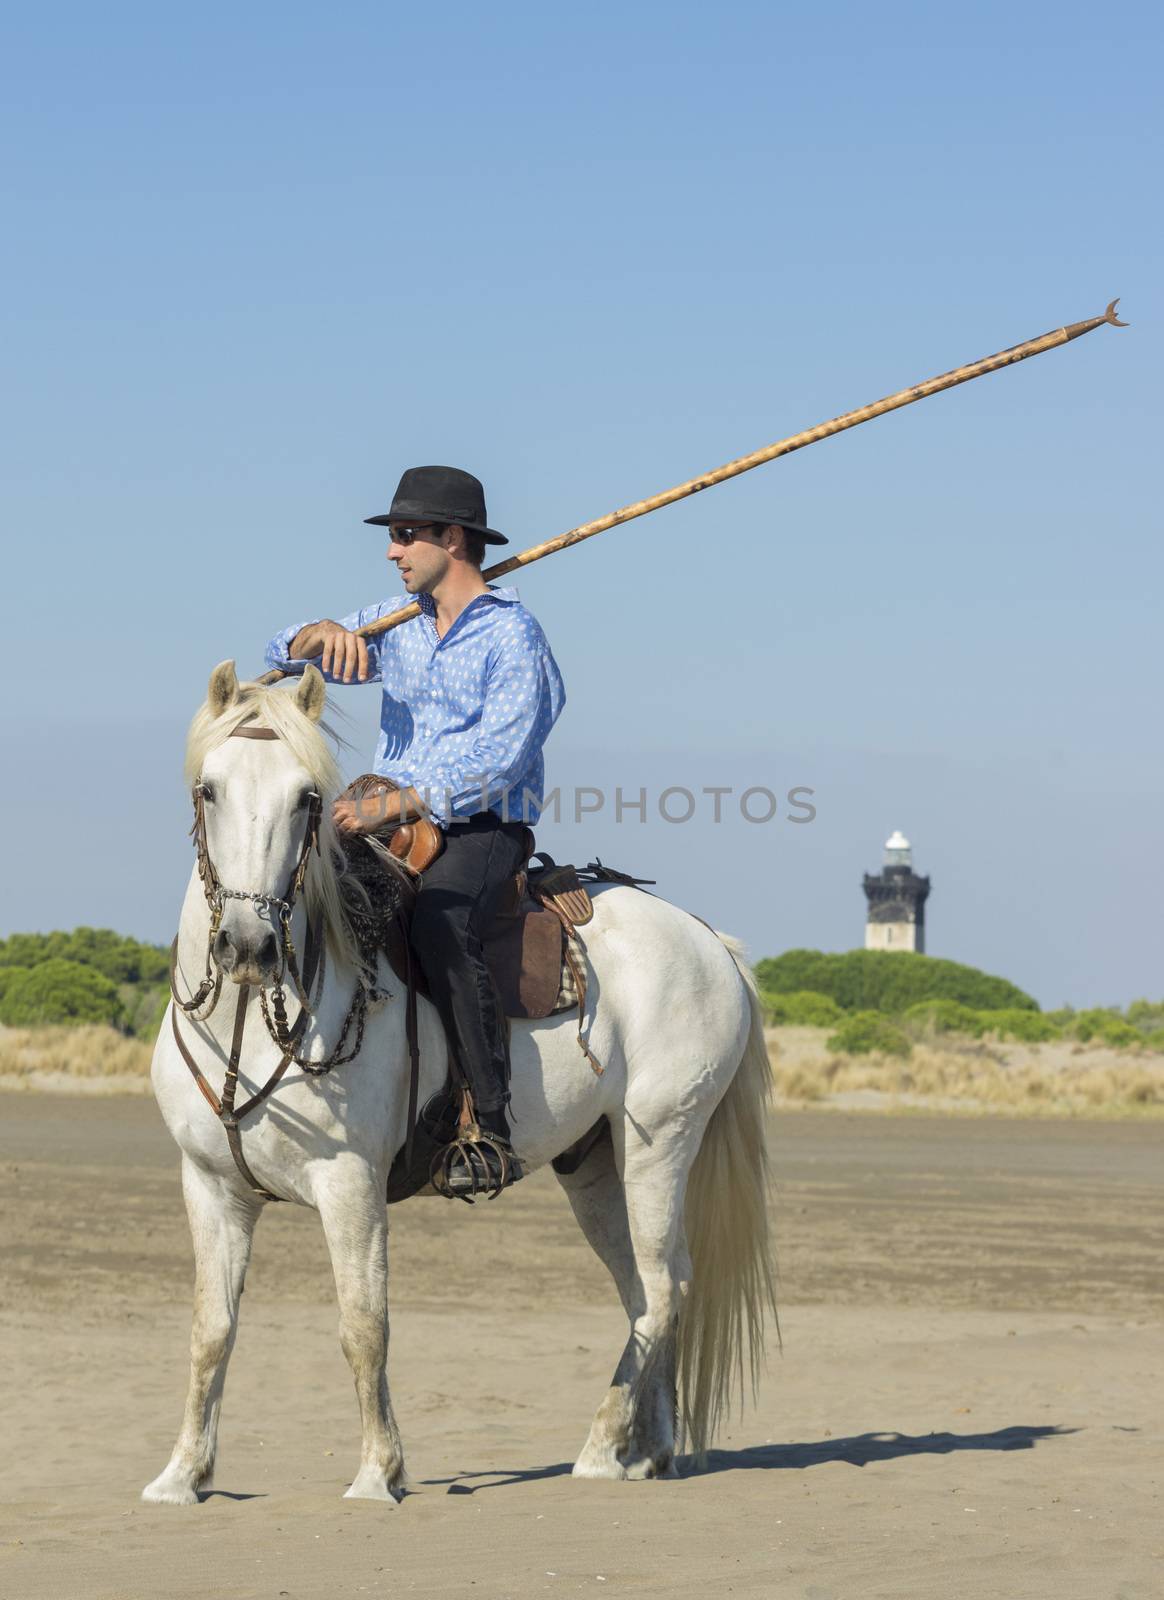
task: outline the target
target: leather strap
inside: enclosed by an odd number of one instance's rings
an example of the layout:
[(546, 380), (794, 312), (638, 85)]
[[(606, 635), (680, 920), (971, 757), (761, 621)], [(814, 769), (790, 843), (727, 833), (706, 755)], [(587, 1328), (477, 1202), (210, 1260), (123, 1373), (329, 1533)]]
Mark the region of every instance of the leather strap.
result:
[(191, 994), (190, 999), (184, 1002), (179, 999), (177, 988), (177, 964), (178, 936), (176, 933), (170, 947), (169, 962), (169, 980), (171, 992), (176, 1002), (186, 1012), (197, 1010), (209, 997), (213, 1001), (204, 1015), (209, 1016), (216, 1006), (221, 992), (223, 977), (221, 968), (216, 968), (213, 980), (205, 979), (198, 989)]
[[(285, 1054), (261, 1088), (239, 1108), (235, 1108), (239, 1067), (251, 985), (239, 985), (231, 1043), (221, 1099), (193, 1058), (179, 1031), (176, 1006), (171, 1005), (171, 1020), (173, 1036), (182, 1057), (203, 1096), (224, 1128), (232, 1157), (240, 1174), (255, 1193), (264, 1200), (277, 1202), (285, 1199), (259, 1183), (245, 1158), (242, 1147), (240, 1122), (271, 1095), (291, 1063), (291, 1054)], [(318, 928), (308, 925), (304, 978), (306, 989), (309, 993), (322, 952), (322, 937)], [(307, 1011), (303, 1007), (289, 1033), (296, 1043), (306, 1027)]]
[(411, 1170), (415, 1132), (417, 1123), (420, 1068), (416, 982), (413, 956), (408, 929), (402, 922), (402, 928), (406, 967), (406, 1031), (410, 1061), (408, 1107), (407, 1112), (405, 1154), (406, 1167)]
[(241, 737), (262, 740), (277, 740), (280, 736), (273, 728), (262, 726), (251, 726), (253, 715), (231, 731), (230, 737)]
[(603, 1076), (605, 1068), (590, 1050), (583, 1036), (587, 987), (585, 971), (575, 952), (574, 945), (579, 942), (574, 925), (557, 897), (551, 895), (540, 902), (558, 918), (564, 930), (563, 957), (574, 981), (578, 1000), (578, 1025), (576, 1039), (579, 1047), (596, 1076)]
[[(173, 1036), (184, 1061), (207, 1102), (224, 1128), (231, 1155), (240, 1174), (252, 1190), (264, 1201), (279, 1201), (283, 1199), (259, 1183), (245, 1158), (242, 1148), (238, 1114), (233, 1108), (234, 1091), (237, 1084), (237, 1068), (250, 990), (249, 984), (240, 987), (236, 1009), (231, 1051), (222, 1098), (217, 1095), (190, 1053), (178, 1029), (176, 1008), (170, 1007)], [(268, 1094), (289, 1063), (285, 1056), (265, 1089)], [(253, 1101), (248, 1103), (243, 1112), (251, 1108)]]
[[(238, 1080), (238, 1069), (251, 990), (251, 985), (241, 985), (238, 992), (230, 1053), (225, 1074), (219, 1116), (225, 1131), (231, 1154), (240, 1173), (253, 1190), (265, 1199), (275, 1200), (279, 1198), (258, 1182), (243, 1154), (239, 1121), (234, 1105)], [(284, 1057), (266, 1088), (270, 1093), (287, 1063)]]

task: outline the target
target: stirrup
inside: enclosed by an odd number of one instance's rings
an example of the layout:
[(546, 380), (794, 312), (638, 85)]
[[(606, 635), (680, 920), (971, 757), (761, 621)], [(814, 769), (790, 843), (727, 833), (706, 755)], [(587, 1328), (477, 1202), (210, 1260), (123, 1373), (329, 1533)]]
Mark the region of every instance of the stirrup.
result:
[[(508, 1140), (483, 1130), (475, 1122), (460, 1130), (458, 1137), (437, 1153), (430, 1172), (432, 1187), (442, 1196), (472, 1204), (483, 1194), (492, 1200), (523, 1176), (523, 1170)], [(496, 1171), (485, 1152), (489, 1152), (495, 1160)]]

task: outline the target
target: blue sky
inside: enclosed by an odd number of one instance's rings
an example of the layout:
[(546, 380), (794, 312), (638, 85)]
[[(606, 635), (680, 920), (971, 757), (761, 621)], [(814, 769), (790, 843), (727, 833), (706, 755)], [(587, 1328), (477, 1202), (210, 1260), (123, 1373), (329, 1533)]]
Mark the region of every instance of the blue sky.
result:
[[(884, 393), (1101, 309), (1117, 293), (1130, 323), (857, 430), (530, 569), (519, 586), (555, 644), (570, 702), (547, 751), (550, 782), (604, 788), (604, 812), (542, 830), (559, 859), (602, 854), (766, 953), (797, 945), (843, 949), (862, 942), (861, 876), (899, 826), (933, 878), (929, 949), (1009, 975), (1047, 1004), (1113, 1002), (1161, 992), (1160, 511), (1160, 25), (1155, 8), (1013, 7), (547, 6), (209, 5), (189, 10), (118, 4), (28, 9), (8, 25), (0, 106), (7, 155), (2, 456), (9, 605), (2, 931), (90, 922), (168, 939), (189, 865), (182, 734), (214, 663), (230, 655), (251, 672), (277, 626), (393, 593), (377, 531), (363, 527), (411, 462), (452, 461), (484, 478), (493, 522), (524, 546)], [(712, 822), (709, 801), (687, 825), (612, 820), (614, 786), (814, 788), (812, 825)], [(374, 690), (346, 694), (355, 742), (370, 754)]]

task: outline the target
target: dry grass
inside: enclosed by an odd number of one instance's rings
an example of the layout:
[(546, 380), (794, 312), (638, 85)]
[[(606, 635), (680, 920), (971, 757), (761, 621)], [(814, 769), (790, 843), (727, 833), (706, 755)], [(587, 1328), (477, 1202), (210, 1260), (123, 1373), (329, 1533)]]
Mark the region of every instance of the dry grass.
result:
[[(925, 1106), (931, 1109), (1067, 1115), (1164, 1115), (1164, 1054), (1150, 1051), (1123, 1052), (1098, 1044), (1059, 1041), (1037, 1044), (943, 1036), (917, 1044), (908, 1058), (839, 1055), (826, 1049), (827, 1028), (779, 1027), (766, 1032), (776, 1091), (783, 1100), (800, 1103), (847, 1105)], [(63, 1089), (101, 1093), (148, 1092), (152, 1043), (123, 1036), (106, 1025), (0, 1029), (0, 1089)]]
[(828, 1028), (785, 1027), (766, 1030), (777, 1094), (790, 1102), (809, 1103), (910, 1105), (941, 1109), (1065, 1115), (1126, 1115), (1164, 1114), (1164, 1054), (1144, 1050), (1132, 1055), (1099, 1044), (1083, 1045), (1070, 1040), (1027, 1045), (1010, 1041), (965, 1039), (949, 1035), (917, 1044), (908, 1058), (839, 1055), (827, 1050)]
[(0, 1028), (0, 1088), (36, 1088), (67, 1086), (111, 1093), (147, 1089), (153, 1048), (150, 1042), (126, 1037), (107, 1025), (89, 1024), (75, 1027), (49, 1026), (30, 1028)]

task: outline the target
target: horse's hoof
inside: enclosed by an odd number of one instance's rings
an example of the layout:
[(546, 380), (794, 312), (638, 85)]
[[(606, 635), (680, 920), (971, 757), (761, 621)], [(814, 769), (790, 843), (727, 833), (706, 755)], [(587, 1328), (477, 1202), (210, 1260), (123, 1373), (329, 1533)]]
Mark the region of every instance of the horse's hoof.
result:
[(624, 1464), (612, 1453), (584, 1451), (574, 1465), (572, 1475), (579, 1478), (612, 1481), (637, 1481), (675, 1478), (679, 1475), (673, 1453), (668, 1450), (656, 1457), (644, 1457)]
[(647, 1457), (631, 1463), (626, 1469), (625, 1476), (633, 1481), (673, 1479), (678, 1477), (678, 1472), (672, 1451), (667, 1451), (657, 1457)]
[(373, 1469), (361, 1471), (351, 1485), (345, 1492), (344, 1498), (380, 1501), (394, 1507), (404, 1498), (404, 1487), (397, 1485), (390, 1485), (381, 1471)]
[(199, 1498), (195, 1487), (187, 1480), (178, 1479), (164, 1472), (142, 1490), (141, 1497), (143, 1502), (155, 1504), (178, 1505), (198, 1505)]
[(612, 1455), (601, 1455), (585, 1452), (574, 1464), (571, 1476), (582, 1479), (613, 1481), (625, 1481), (628, 1477), (627, 1469)]

